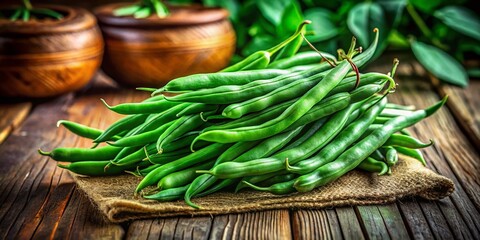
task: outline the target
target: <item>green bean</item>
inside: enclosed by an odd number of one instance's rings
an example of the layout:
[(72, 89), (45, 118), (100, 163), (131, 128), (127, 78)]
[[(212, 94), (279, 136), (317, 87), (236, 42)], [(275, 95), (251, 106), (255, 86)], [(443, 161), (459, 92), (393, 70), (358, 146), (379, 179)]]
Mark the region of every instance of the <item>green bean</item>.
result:
[[(135, 165), (121, 166), (117, 166), (113, 165), (109, 167), (107, 167), (110, 163), (110, 161), (82, 161), (78, 162), (73, 162), (67, 165), (58, 164), (57, 166), (68, 170), (77, 174), (91, 176), (106, 176), (117, 175), (122, 174), (126, 170), (131, 169), (136, 167)], [(150, 165), (147, 163), (142, 163), (143, 166)]]
[[(267, 178), (263, 181), (258, 182), (258, 186), (262, 187), (265, 186), (271, 186), (271, 185), (292, 180), (298, 177), (298, 175), (296, 174), (291, 173), (287, 173), (279, 175), (278, 176), (278, 172), (277, 175)], [(249, 182), (253, 184), (255, 183)]]
[[(307, 51), (305, 52), (301, 52), (289, 58), (279, 60), (272, 63), (266, 68), (271, 69), (287, 69), (295, 67), (300, 65), (319, 64), (322, 60), (322, 56), (316, 52), (312, 51)], [(335, 56), (325, 52), (321, 52), (323, 56), (329, 59), (334, 60), (335, 60)]]
[[(90, 139), (95, 139), (100, 136), (103, 132), (102, 130), (86, 126), (82, 124), (77, 123), (66, 120), (60, 120), (56, 123), (58, 128), (61, 124), (62, 125), (71, 132), (81, 137), (87, 138)], [(114, 136), (113, 135), (112, 140), (117, 140), (121, 137), (119, 136)]]
[(411, 105), (406, 105), (408, 106), (402, 105), (401, 105), (393, 103), (388, 103), (386, 107), (386, 109), (396, 109), (403, 110), (412, 111), (416, 110), (415, 106)]
[(159, 189), (169, 189), (183, 186), (188, 184), (198, 176), (196, 172), (196, 170), (204, 169), (213, 167), (214, 161), (209, 161), (204, 163), (195, 165), (193, 166), (180, 171), (174, 172), (171, 173), (165, 176), (158, 182), (157, 187)]
[(238, 142), (234, 144), (221, 154), (217, 159), (215, 163), (215, 165), (217, 165), (224, 162), (232, 161), (241, 155), (258, 145), (258, 144), (262, 141), (259, 140), (255, 141)]
[[(243, 142), (238, 142), (224, 152), (217, 160), (214, 166), (228, 161), (243, 162), (253, 159), (267, 156), (276, 151), (288, 143), (290, 139), (297, 135), (302, 130), (299, 127), (298, 129), (266, 139), (259, 143), (261, 141)], [(211, 193), (233, 184), (236, 180), (229, 179), (223, 180), (220, 183), (204, 192), (203, 191), (217, 182), (217, 177), (206, 174), (203, 174), (195, 179), (190, 186), (185, 195), (184, 199), (187, 204), (195, 208), (200, 208), (191, 201), (192, 197), (202, 192), (205, 194)]]
[(389, 173), (389, 168), (385, 162), (376, 160), (370, 157), (368, 157), (360, 163), (357, 167), (358, 168), (366, 171), (379, 173), (377, 174), (379, 175), (383, 175)]
[(385, 147), (386, 152), (385, 156), (385, 160), (386, 164), (390, 167), (394, 165), (398, 162), (398, 153), (396, 149), (392, 147), (387, 147), (389, 146)]
[(299, 174), (306, 174), (311, 172), (323, 165), (324, 165), (334, 160), (339, 156), (351, 145), (360, 138), (367, 128), (374, 120), (377, 115), (383, 110), (387, 102), (386, 98), (382, 98), (380, 102), (369, 109), (358, 119), (351, 123), (345, 128), (326, 146), (317, 154), (314, 157), (303, 160), (294, 166), (289, 165), (288, 161), (286, 161), (286, 167), (288, 171)]
[(208, 160), (217, 156), (221, 152), (227, 149), (231, 145), (227, 144), (220, 144), (216, 143), (218, 144), (213, 144), (199, 150), (184, 157), (171, 162), (165, 164), (154, 170), (147, 175), (137, 186), (135, 192), (137, 193), (146, 187), (158, 183), (159, 180), (165, 176), (175, 171), (181, 170), (185, 168)]
[(206, 173), (214, 175), (219, 178), (235, 178), (263, 174), (280, 170), (284, 168), (287, 157), (293, 164), (301, 160), (310, 156), (320, 149), (338, 134), (339, 130), (342, 129), (354, 109), (353, 104), (345, 109), (335, 114), (322, 126), (320, 130), (307, 140), (295, 148), (290, 149), (286, 151), (282, 151), (268, 158), (262, 158), (253, 160), (246, 162), (226, 162), (218, 165), (207, 171), (196, 171), (199, 173)]
[(204, 112), (214, 111), (218, 109), (219, 106), (214, 104), (197, 103), (193, 103), (191, 104), (183, 109), (183, 110), (176, 114), (177, 117), (180, 117), (188, 115), (197, 114)]
[(283, 103), (273, 106), (262, 111), (244, 116), (241, 118), (226, 122), (225, 124), (217, 125), (213, 125), (208, 127), (203, 130), (203, 132), (213, 130), (229, 129), (233, 129), (239, 127), (259, 125), (260, 124), (279, 115), (287, 108), (292, 104), (293, 104), (296, 99), (292, 99)]
[(109, 146), (105, 146), (98, 148), (93, 149), (75, 148), (55, 148), (50, 152), (46, 152), (39, 149), (38, 151), (41, 155), (48, 156), (57, 161), (66, 162), (91, 161), (97, 161), (108, 160), (112, 159), (120, 152), (121, 148)]
[(98, 137), (92, 142), (97, 143), (112, 140), (112, 137), (116, 135), (126, 129), (130, 129), (135, 127), (143, 123), (148, 116), (148, 114), (137, 114), (133, 115), (129, 115), (117, 121), (111, 125)]
[(194, 208), (199, 209), (200, 207), (192, 202), (191, 199), (194, 196), (198, 195), (209, 187), (213, 185), (218, 179), (218, 178), (212, 175), (208, 174), (201, 174), (201, 175), (194, 179), (190, 185), (187, 189), (184, 195), (184, 200), (186, 204)]
[(229, 104), (247, 100), (251, 98), (263, 95), (289, 83), (309, 77), (315, 76), (319, 78), (327, 74), (331, 70), (325, 70), (330, 67), (327, 65), (318, 65), (316, 68), (302, 72), (296, 72), (286, 75), (279, 76), (275, 78), (266, 80), (257, 80), (244, 85), (225, 85), (209, 89), (202, 89), (197, 91), (185, 93), (165, 98), (170, 101), (183, 102), (192, 102), (212, 104)]
[(285, 40), (279, 44), (265, 51), (258, 51), (252, 54), (243, 60), (233, 65), (221, 70), (221, 72), (235, 72), (241, 70), (258, 69), (262, 69), (268, 66), (270, 62), (270, 56), (277, 52), (286, 45), (295, 39), (303, 30), (306, 24), (310, 24), (311, 22), (305, 19), (298, 27), (295, 33)]
[(249, 113), (260, 111), (276, 104), (296, 98), (302, 95), (311, 88), (320, 82), (323, 77), (315, 75), (300, 81), (295, 81), (280, 87), (264, 95), (260, 96), (241, 102), (232, 104), (228, 106), (223, 110), (222, 115), (228, 118), (235, 119), (239, 118)]
[(109, 143), (110, 145), (120, 147), (137, 146), (141, 146), (158, 140), (158, 138), (167, 128), (173, 124), (173, 122), (169, 122), (154, 130), (127, 137), (122, 138), (114, 142)]
[(429, 116), (436, 112), (445, 103), (446, 99), (445, 97), (443, 100), (424, 110), (418, 110), (407, 116), (401, 116), (394, 118), (386, 123), (382, 128), (376, 130), (340, 155), (335, 161), (328, 163), (318, 168), (311, 173), (299, 177), (295, 183), (294, 187), (300, 192), (310, 191), (314, 188), (325, 184), (335, 180), (357, 166), (372, 153), (386, 142), (391, 135), (401, 129), (408, 127)]
[(389, 139), (385, 142), (384, 146), (397, 146), (411, 148), (417, 149), (418, 148), (423, 148), (428, 147), (434, 144), (433, 140), (429, 140), (431, 141), (427, 143), (424, 143), (417, 139), (411, 136), (404, 135), (400, 134), (392, 134)]
[(418, 149), (413, 149), (402, 147), (396, 146), (398, 147), (394, 147), (397, 151), (398, 153), (406, 156), (411, 157), (421, 162), (422, 164), (422, 165), (426, 166), (426, 162), (421, 151)]
[(184, 157), (192, 153), (189, 149), (179, 149), (179, 150), (171, 152), (163, 153), (158, 153), (150, 155), (149, 155), (143, 160), (148, 160), (150, 163), (155, 164), (165, 164)]
[(299, 133), (300, 137), (291, 142), (288, 143), (281, 151), (285, 151), (298, 146), (308, 139), (309, 138), (322, 127), (325, 122), (325, 119), (321, 119), (314, 122), (306, 124), (303, 130), (306, 132)]
[(156, 142), (156, 147), (159, 152), (163, 152), (163, 144), (166, 142), (170, 142), (188, 132), (196, 129), (205, 123), (202, 119), (200, 114), (195, 115), (190, 115), (181, 117), (176, 120), (174, 120), (172, 124), (167, 128), (163, 132), (158, 138)]
[[(280, 116), (256, 127), (246, 127), (229, 130), (214, 130), (201, 133), (194, 141), (194, 143), (199, 140), (223, 143), (235, 142), (240, 140), (247, 141), (255, 140), (274, 135), (284, 130), (310, 110), (313, 106), (324, 98), (345, 76), (349, 72), (351, 67), (349, 61), (344, 60), (325, 76), (324, 79), (311, 89), (297, 101), (283, 112)], [(374, 50), (378, 41), (378, 30), (373, 46), (366, 50), (363, 54), (368, 55), (373, 55)], [(349, 58), (357, 52), (353, 50), (355, 44), (353, 41)]]
[[(275, 178), (278, 176), (283, 176), (291, 173), (285, 170), (282, 170), (278, 171), (265, 174), (249, 176), (243, 177), (240, 182), (236, 185), (235, 192), (237, 192), (246, 187), (249, 187), (243, 182), (248, 182), (252, 184), (260, 183), (268, 180), (269, 179)], [(294, 175), (296, 174), (291, 174)]]
[(226, 85), (243, 85), (258, 80), (270, 79), (278, 76), (290, 74), (291, 71), (275, 69), (267, 70), (261, 69), (263, 70), (253, 70), (234, 72), (222, 72), (203, 74), (196, 74), (174, 79), (168, 82), (163, 89), (156, 90), (153, 94), (157, 94), (163, 91), (172, 92), (185, 92), (198, 90), (208, 88), (213, 88)]
[(154, 200), (159, 201), (172, 201), (181, 199), (184, 195), (190, 184), (184, 186), (173, 188), (162, 190), (154, 194), (148, 195), (143, 195), (142, 197), (146, 199)]
[(189, 103), (181, 103), (160, 113), (152, 114), (150, 114), (149, 118), (146, 119), (144, 123), (135, 130), (129, 133), (129, 136), (136, 135), (157, 129), (163, 125), (169, 122), (173, 121), (177, 119), (177, 114), (190, 105)]
[(140, 148), (136, 151), (124, 157), (113, 160), (112, 163), (113, 164), (118, 166), (127, 165), (133, 164), (141, 161), (151, 154), (155, 153), (156, 151), (155, 144), (150, 144), (148, 145)]
[[(158, 113), (170, 108), (178, 104), (178, 103), (173, 102), (161, 99), (154, 101), (146, 101), (138, 103), (124, 103), (113, 106), (108, 105), (104, 99), (100, 99), (103, 103), (108, 109), (120, 114), (141, 114)], [(157, 96), (153, 98), (158, 98)]]
[(12, 21), (16, 21), (20, 16), (24, 10), (23, 8), (20, 8), (16, 9), (12, 15), (11, 14), (10, 20)]
[(380, 116), (385, 117), (394, 117), (402, 115), (406, 115), (411, 114), (412, 111), (408, 110), (390, 109), (386, 108), (381, 114)]
[(273, 194), (280, 195), (282, 195), (292, 193), (296, 191), (295, 187), (294, 189), (294, 184), (296, 180), (297, 179), (293, 179), (288, 181), (274, 184), (268, 187), (260, 187), (245, 181), (243, 181), (245, 184), (258, 191), (267, 191)]

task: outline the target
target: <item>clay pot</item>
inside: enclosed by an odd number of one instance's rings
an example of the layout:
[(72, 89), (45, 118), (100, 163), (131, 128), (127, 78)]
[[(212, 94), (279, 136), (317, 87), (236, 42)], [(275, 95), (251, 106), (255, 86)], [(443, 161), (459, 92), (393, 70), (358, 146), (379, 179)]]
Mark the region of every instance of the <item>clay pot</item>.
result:
[(48, 97), (58, 95), (79, 89), (87, 84), (100, 66), (103, 52), (103, 40), (94, 16), (85, 10), (78, 8), (48, 5), (36, 5), (35, 7), (52, 9), (63, 14), (64, 18), (60, 20), (32, 20), (27, 22), (19, 21), (12, 22), (7, 19), (0, 19), (0, 75), (2, 79), (0, 86), (0, 95), (11, 97)]
[(105, 41), (105, 53), (102, 67), (105, 72), (115, 80), (123, 84), (136, 87), (158, 87), (162, 86), (172, 79), (178, 77), (196, 73), (215, 72), (227, 66), (235, 48), (235, 33), (228, 19), (228, 11), (218, 8), (208, 8), (197, 5), (193, 5), (180, 7), (170, 6), (171, 15), (163, 19), (153, 16), (143, 19), (136, 19), (132, 17), (114, 17), (111, 11), (126, 4), (122, 4), (112, 4), (99, 7), (94, 12), (98, 19)]

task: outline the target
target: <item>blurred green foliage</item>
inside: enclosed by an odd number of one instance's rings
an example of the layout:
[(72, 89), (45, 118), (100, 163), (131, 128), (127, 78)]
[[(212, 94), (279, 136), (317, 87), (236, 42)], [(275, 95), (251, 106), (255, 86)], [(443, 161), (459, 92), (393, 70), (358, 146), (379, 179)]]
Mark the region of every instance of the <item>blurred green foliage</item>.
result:
[[(367, 1), (349, 0), (339, 1), (305, 0), (206, 0), (196, 1), (181, 0), (172, 2), (198, 2), (208, 6), (218, 6), (226, 8), (230, 11), (230, 17), (237, 34), (237, 52), (236, 59), (240, 59), (256, 51), (275, 45), (295, 31), (295, 27), (304, 19), (312, 20), (312, 24), (307, 26), (307, 39), (319, 49), (331, 53), (336, 53), (337, 48), (348, 45), (352, 35), (356, 36), (360, 45), (367, 47), (373, 36), (372, 30), (376, 27), (380, 29), (380, 46), (376, 55), (380, 55), (384, 50), (406, 50), (411, 49), (418, 61), (429, 71), (443, 81), (463, 87), (468, 85), (468, 74), (477, 77), (480, 70), (476, 68), (466, 70), (462, 63), (466, 59), (470, 58), (477, 59), (480, 54), (480, 20), (477, 14), (473, 10), (475, 3), (462, 0), (379, 0)], [(309, 49), (306, 45), (303, 49)]]

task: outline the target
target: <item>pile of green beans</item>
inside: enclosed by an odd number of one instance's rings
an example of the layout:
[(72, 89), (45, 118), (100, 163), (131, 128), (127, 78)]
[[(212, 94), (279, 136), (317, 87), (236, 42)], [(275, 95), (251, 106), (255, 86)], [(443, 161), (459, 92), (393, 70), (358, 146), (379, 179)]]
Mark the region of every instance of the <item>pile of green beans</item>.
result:
[[(378, 40), (378, 29), (374, 43), (364, 51), (355, 47), (355, 39), (347, 52), (339, 51), (341, 57), (324, 62), (315, 51), (295, 54), (299, 44), (298, 37), (307, 22), (302, 24), (294, 35), (271, 50), (261, 51), (218, 73), (197, 74), (172, 80), (162, 88), (152, 90), (152, 96), (142, 102), (120, 104), (112, 107), (102, 100), (108, 109), (126, 116), (102, 130), (63, 120), (57, 123), (79, 136), (93, 140), (94, 148), (56, 148), (49, 152), (39, 150), (40, 154), (46, 155), (59, 162), (58, 166), (78, 174), (92, 176), (105, 176), (129, 173), (141, 178), (134, 192), (146, 198), (161, 201), (183, 200), (190, 206), (198, 208), (191, 198), (204, 196), (221, 190), (239, 191), (246, 188), (278, 194), (289, 194), (308, 191), (333, 181), (354, 169), (375, 173), (379, 175), (390, 174), (392, 168), (399, 160), (400, 154), (414, 158), (426, 164), (420, 149), (433, 145), (433, 141), (423, 142), (415, 138), (405, 129), (434, 113), (445, 103), (446, 99), (424, 110), (417, 110), (413, 107), (389, 103), (386, 96), (393, 91), (396, 85), (393, 77), (397, 63), (389, 74), (369, 72), (360, 74), (357, 69), (366, 64), (374, 54)], [(284, 51), (270, 63), (270, 55), (283, 48), (291, 48)]]

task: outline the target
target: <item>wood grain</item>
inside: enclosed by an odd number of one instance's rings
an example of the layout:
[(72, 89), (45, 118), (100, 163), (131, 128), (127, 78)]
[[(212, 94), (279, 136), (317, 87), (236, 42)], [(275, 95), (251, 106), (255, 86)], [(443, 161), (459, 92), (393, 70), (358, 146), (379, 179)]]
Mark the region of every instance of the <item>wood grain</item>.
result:
[(289, 210), (277, 210), (275, 211), (268, 211), (256, 212), (241, 214), (233, 214), (216, 216), (213, 221), (210, 238), (215, 239), (288, 239), (292, 238), (292, 234), (290, 226)]
[(106, 46), (104, 59), (102, 67), (107, 74), (120, 83), (135, 87), (160, 87), (166, 84), (171, 79), (196, 73), (215, 72), (225, 67), (228, 63), (235, 49), (235, 34), (224, 9), (204, 8), (192, 6), (173, 8), (170, 16), (166, 18), (151, 17), (143, 19), (136, 19), (129, 17), (116, 17), (112, 16), (112, 10), (123, 5), (121, 4), (113, 4), (100, 7), (95, 10), (101, 28), (104, 35)]
[(51, 97), (79, 89), (87, 84), (91, 79), (100, 65), (103, 52), (103, 43), (101, 33), (96, 24), (96, 20), (92, 14), (83, 9), (57, 6), (47, 6), (66, 15), (63, 19), (41, 23), (34, 21), (14, 21), (0, 21), (0, 67), (0, 72), (3, 82), (0, 86), (0, 95), (14, 97)]
[(449, 108), (452, 112), (452, 116), (456, 119), (458, 124), (462, 128), (466, 135), (474, 144), (478, 151), (480, 148), (480, 101), (478, 101), (478, 95), (480, 92), (480, 81), (476, 80), (470, 81), (469, 86), (465, 88), (459, 88), (459, 87), (441, 84), (439, 80), (430, 74), (430, 79), (441, 96), (449, 96), (449, 100), (447, 103)]
[(323, 210), (303, 210), (293, 211), (292, 216), (292, 223), (293, 239), (342, 239), (343, 237), (339, 221), (337, 214), (334, 209), (327, 209)]
[(2, 115), (0, 119), (0, 144), (7, 138), (9, 134), (19, 126), (24, 120), (27, 116), (33, 105), (29, 102), (22, 102), (20, 103), (0, 103), (0, 111)]
[(170, 218), (146, 220), (138, 220), (131, 223), (126, 238), (129, 239), (140, 239), (138, 240), (146, 239), (187, 239), (191, 240), (204, 239), (208, 239), (211, 229), (212, 219), (208, 217), (197, 217), (195, 218)]

